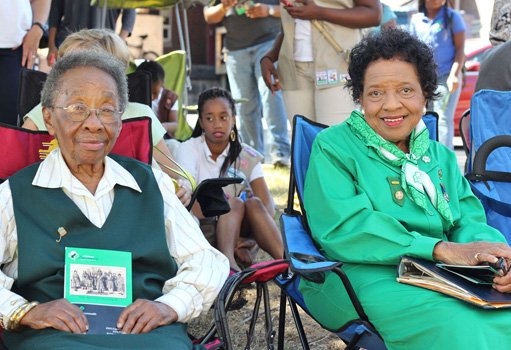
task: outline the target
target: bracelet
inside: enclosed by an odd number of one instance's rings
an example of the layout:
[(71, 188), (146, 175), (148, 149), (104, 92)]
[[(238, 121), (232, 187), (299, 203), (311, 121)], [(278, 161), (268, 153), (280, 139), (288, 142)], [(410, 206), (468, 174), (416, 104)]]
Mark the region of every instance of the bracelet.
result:
[(20, 323), (24, 316), (32, 309), (36, 306), (39, 305), (39, 302), (35, 301), (31, 302), (27, 302), (22, 305), (16, 309), (9, 319), (8, 328), (9, 331), (13, 331), (17, 330), (20, 326)]
[(11, 315), (5, 329), (9, 330), (13, 329), (12, 328), (14, 320), (24, 307), (30, 303), (28, 302), (26, 302), (24, 303), (14, 310), (14, 311)]
[(36, 306), (40, 304), (38, 303), (40, 302), (34, 301), (24, 305), (21, 311), (22, 312), (17, 313), (16, 317), (12, 320), (13, 322), (13, 326), (9, 325), (12, 330), (16, 330), (20, 327), (20, 323), (26, 314)]
[(17, 329), (17, 325), (15, 324), (15, 320), (22, 311), (29, 303), (30, 302), (25, 302), (25, 303), (21, 305), (16, 309), (14, 311), (11, 315), (8, 322), (6, 329), (10, 331), (13, 330)]
[(273, 64), (274, 62), (270, 56), (266, 55), (264, 56), (260, 59), (260, 64), (262, 64), (262, 61), (265, 59), (269, 59)]

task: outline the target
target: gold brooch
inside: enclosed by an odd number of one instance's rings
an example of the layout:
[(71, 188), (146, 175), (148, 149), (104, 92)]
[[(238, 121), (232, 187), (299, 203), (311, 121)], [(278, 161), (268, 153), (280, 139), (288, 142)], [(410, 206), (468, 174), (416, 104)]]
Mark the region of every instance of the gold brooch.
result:
[(57, 232), (59, 236), (59, 238), (55, 241), (58, 243), (60, 243), (61, 239), (66, 235), (67, 235), (68, 232), (67, 231), (64, 227), (59, 227), (57, 230)]

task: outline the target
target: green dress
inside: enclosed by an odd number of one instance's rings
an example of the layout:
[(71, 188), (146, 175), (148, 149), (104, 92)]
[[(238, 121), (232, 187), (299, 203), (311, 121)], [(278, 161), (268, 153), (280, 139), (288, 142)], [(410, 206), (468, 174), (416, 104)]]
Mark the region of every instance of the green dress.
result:
[[(432, 142), (427, 152), (419, 161), (419, 167), (429, 175), (436, 187), (444, 188), (454, 220), (454, 226), (450, 227), (429, 202), (425, 211), (403, 194), (400, 184), (400, 169), (382, 161), (374, 150), (366, 146), (351, 130), (347, 123), (328, 128), (319, 134), (313, 147), (304, 190), (304, 203), (313, 237), (328, 258), (345, 262), (343, 268), (350, 279), (370, 320), (379, 331), (389, 349), (493, 349), (511, 346), (511, 312), (507, 310), (484, 310), (439, 293), (396, 282), (399, 256), (406, 255), (432, 260), (434, 245), (441, 240), (463, 243), (482, 240), (505, 243), (505, 238), (496, 230), (487, 225), (483, 208), (459, 170), (454, 153), (438, 143)], [(303, 280), (299, 286), (309, 311), (325, 326), (333, 330), (339, 329), (344, 323), (357, 317), (338, 278), (328, 273), (323, 285)]]

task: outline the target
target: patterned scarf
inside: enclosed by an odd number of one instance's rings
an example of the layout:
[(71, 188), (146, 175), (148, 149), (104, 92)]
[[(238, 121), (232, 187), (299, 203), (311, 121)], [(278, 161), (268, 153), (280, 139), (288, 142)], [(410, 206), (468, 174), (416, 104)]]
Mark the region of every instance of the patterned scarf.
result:
[(429, 147), (429, 132), (422, 119), (411, 133), (409, 146), (410, 152), (406, 154), (399, 148), (395, 144), (384, 139), (371, 128), (367, 123), (362, 113), (358, 111), (353, 111), (350, 117), (347, 121), (355, 135), (363, 141), (368, 146), (374, 148), (377, 153), (382, 160), (391, 165), (401, 167), (401, 181), (403, 189), (409, 198), (422, 208), (427, 209), (426, 195), (442, 217), (451, 225), (453, 224), (452, 214), (448, 203), (439, 189), (435, 187), (432, 181), (427, 173), (419, 169), (418, 164), (418, 160), (425, 154)]

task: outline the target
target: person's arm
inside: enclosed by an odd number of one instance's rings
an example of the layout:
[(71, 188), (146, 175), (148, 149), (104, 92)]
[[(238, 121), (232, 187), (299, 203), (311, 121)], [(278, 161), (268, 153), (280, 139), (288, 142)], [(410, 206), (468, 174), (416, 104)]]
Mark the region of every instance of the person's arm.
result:
[(34, 130), (34, 131), (38, 130), (37, 126), (28, 116), (27, 118), (25, 118), (23, 123), (21, 127), (29, 130)]
[(280, 18), (280, 7), (279, 5), (275, 5), (259, 3), (255, 3), (252, 7), (246, 10), (246, 16), (252, 19), (269, 17), (269, 16), (273, 17)]
[(451, 208), (453, 213), (454, 225), (449, 231), (447, 235), (449, 242), (441, 242), (435, 247), (434, 254), (434, 259), (448, 263), (472, 265), (478, 264), (485, 261), (494, 262), (497, 257), (508, 257), (511, 250), (508, 245), (503, 235), (495, 229), (487, 225), (486, 217), (481, 202), (473, 193), (468, 182), (462, 174), (457, 164), (455, 155), (449, 152), (448, 167), (444, 172), (448, 177), (443, 181), (447, 188), (451, 202)]
[(4, 328), (8, 327), (9, 317), (16, 308), (27, 301), (23, 298), (10, 290), (14, 282), (13, 276), (18, 272), (13, 270), (9, 273), (4, 272), (5, 264), (12, 263), (15, 258), (14, 254), (17, 250), (17, 235), (14, 217), (14, 213), (10, 188), (8, 180), (0, 185), (0, 263), (3, 267), (0, 273), (0, 315), (2, 318), (2, 325)]
[(210, 246), (194, 220), (184, 207), (180, 205), (174, 196), (165, 194), (171, 185), (168, 180), (160, 177), (159, 184), (164, 199), (165, 221), (168, 245), (170, 253), (178, 265), (178, 270), (176, 276), (166, 282), (163, 288), (164, 295), (155, 300), (169, 306), (177, 312), (179, 322), (187, 322), (201, 313), (208, 310), (214, 301), (228, 275), (229, 265), (226, 257), (214, 248)]
[(50, 67), (53, 66), (58, 56), (58, 49), (56, 43), (56, 38), (58, 30), (60, 26), (61, 21), (64, 11), (64, 0), (52, 0), (51, 5), (48, 22), (48, 28), (49, 26), (48, 35), (48, 49), (47, 62)]
[[(381, 211), (375, 210), (372, 201), (362, 188), (357, 185), (357, 176), (363, 178), (364, 174), (357, 174), (357, 160), (345, 152), (340, 152), (330, 140), (326, 140), (320, 136), (315, 141), (310, 158), (304, 189), (304, 203), (307, 213), (308, 222), (314, 239), (321, 247), (328, 258), (339, 261), (368, 264), (387, 264), (396, 265), (403, 254), (431, 260), (434, 247), (441, 239), (422, 235), (418, 232), (409, 230), (393, 216)], [(376, 176), (373, 174), (365, 174), (365, 176)]]
[(23, 117), (23, 121), (22, 128), (33, 130), (46, 130), (46, 125), (45, 127), (42, 111), (42, 107), (40, 103), (36, 106), (24, 116)]
[(291, 17), (306, 20), (320, 20), (350, 28), (365, 28), (379, 25), (382, 11), (379, 0), (355, 0), (355, 7), (347, 9), (336, 9), (318, 6), (311, 0), (296, 0), (297, 3), (303, 4), (303, 6), (286, 6), (285, 9)]
[(484, 222), (484, 214), (465, 190), (460, 198), (448, 181), (462, 181), (453, 153), (448, 159), (444, 159), (440, 164), (448, 164), (444, 170), (447, 189), (450, 193), (451, 208), (456, 226), (449, 231), (442, 239), (423, 235), (419, 232), (411, 231), (389, 213), (375, 210), (373, 202), (358, 183), (363, 181), (367, 175), (360, 174), (357, 162), (351, 155), (341, 152), (327, 140), (317, 139), (313, 147), (305, 185), (304, 202), (312, 235), (330, 259), (348, 262), (371, 264), (397, 264), (401, 256), (406, 255), (456, 264), (468, 264), (473, 265), (486, 261), (494, 261), (496, 255), (511, 259), (511, 250), (505, 240)]
[[(40, 40), (44, 33), (43, 29), (38, 25), (33, 24), (24, 37), (22, 41), (22, 58), (21, 65), (24, 67), (31, 68), (34, 64)], [(50, 10), (51, 0), (31, 0), (32, 18), (32, 23), (36, 23), (45, 24), (48, 18), (49, 8)]]
[(209, 24), (213, 24), (220, 23), (224, 18), (228, 10), (234, 6), (237, 2), (237, 0), (222, 0), (220, 3), (212, 6), (205, 6), (203, 13), (205, 21)]
[[(463, 22), (457, 26), (458, 31), (454, 32), (453, 36), (453, 40), (455, 49), (455, 56), (454, 60), (449, 76), (447, 80), (447, 85), (451, 93), (456, 90), (462, 82), (458, 80), (460, 79), (465, 59), (464, 49), (465, 39), (465, 28)], [(453, 15), (456, 19), (459, 15), (455, 13)], [(455, 20), (453, 17), (453, 23)], [(459, 20), (456, 22), (460, 22)], [(454, 23), (451, 25), (455, 25)]]
[(58, 49), (56, 43), (56, 37), (58, 29), (57, 27), (50, 27), (48, 33), (48, 49), (47, 62), (48, 66), (52, 67), (55, 63), (58, 56)]
[(272, 94), (281, 89), (277, 70), (275, 67), (274, 63), (277, 62), (284, 37), (283, 30), (277, 36), (274, 41), (273, 45), (270, 51), (266, 52), (263, 57), (260, 61), (261, 71), (263, 79), (266, 85), (272, 92)]
[(121, 19), (122, 23), (121, 29), (119, 35), (124, 41), (130, 36), (133, 30), (135, 24), (136, 18), (136, 9), (122, 9)]
[(157, 107), (158, 118), (162, 123), (169, 122), (177, 122), (177, 108), (173, 108), (178, 101), (179, 96), (171, 90), (164, 88), (161, 92)]

